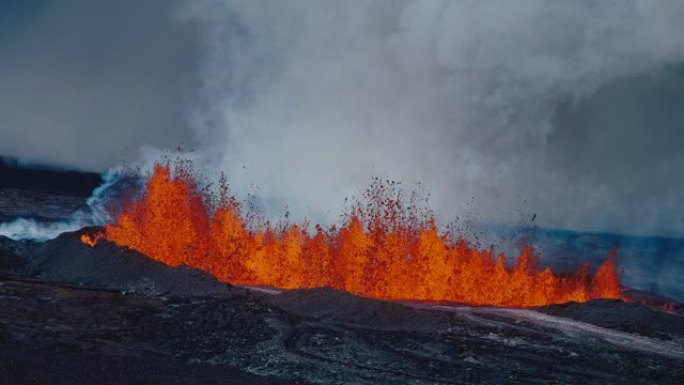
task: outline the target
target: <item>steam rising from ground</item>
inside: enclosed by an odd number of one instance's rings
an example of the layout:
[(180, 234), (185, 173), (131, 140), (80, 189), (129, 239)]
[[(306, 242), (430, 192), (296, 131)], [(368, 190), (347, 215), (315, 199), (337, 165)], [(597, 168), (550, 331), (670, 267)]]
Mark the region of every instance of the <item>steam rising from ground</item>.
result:
[[(684, 139), (680, 122), (634, 123), (628, 111), (640, 104), (626, 102), (609, 88), (623, 86), (637, 98), (674, 80), (683, 81), (677, 66), (684, 57), (684, 4), (678, 1), (575, 1), (571, 2), (525, 1), (246, 1), (188, 2), (181, 12), (199, 27), (205, 40), (202, 95), (192, 117), (198, 140), (216, 168), (229, 170), (231, 182), (239, 187), (255, 183), (267, 203), (279, 208), (287, 203), (294, 214), (333, 220), (346, 196), (354, 195), (372, 174), (412, 183), (422, 181), (432, 193), (436, 211), (446, 219), (470, 210), (484, 222), (507, 223), (518, 221), (520, 212), (539, 215), (536, 223), (544, 226), (637, 233), (684, 234), (683, 183), (676, 177), (684, 164), (680, 149)], [(611, 113), (587, 111), (586, 102), (604, 104)], [(674, 120), (683, 118), (672, 110)]]
[(111, 214), (108, 207), (122, 189), (129, 189), (130, 184), (127, 184), (120, 168), (114, 168), (108, 172), (102, 175), (102, 184), (94, 190), (92, 194), (86, 201), (86, 206), (74, 212), (65, 220), (57, 221), (38, 221), (34, 219), (21, 217), (9, 222), (0, 223), (0, 236), (5, 236), (17, 240), (27, 240), (44, 241), (55, 238), (61, 233), (80, 229), (89, 226), (101, 226), (112, 221)]

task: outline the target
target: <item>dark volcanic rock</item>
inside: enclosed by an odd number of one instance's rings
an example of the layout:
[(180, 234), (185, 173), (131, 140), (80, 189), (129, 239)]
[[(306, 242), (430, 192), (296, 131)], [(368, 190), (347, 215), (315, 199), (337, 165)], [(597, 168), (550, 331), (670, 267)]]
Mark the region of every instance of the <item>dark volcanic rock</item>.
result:
[(596, 300), (584, 303), (569, 303), (544, 307), (538, 310), (547, 314), (569, 318), (604, 327), (666, 340), (675, 339), (684, 339), (684, 317), (675, 314), (671, 314), (653, 309), (638, 303), (627, 303), (620, 300)]
[(13, 220), (19, 217), (28, 218), (43, 222), (57, 221), (66, 219), (76, 211), (86, 207), (86, 199), (80, 196), (66, 195), (59, 194), (16, 189), (6, 189), (0, 188), (0, 222), (4, 222)]
[[(33, 279), (0, 277), (0, 354), (0, 384), (69, 384), (92, 385), (112, 384), (191, 385), (198, 384), (255, 385), (302, 385), (301, 381), (280, 379), (252, 374), (234, 365), (203, 362), (197, 359), (202, 350), (197, 347), (191, 351), (183, 350), (184, 339), (196, 334), (192, 325), (175, 321), (170, 324), (157, 316), (167, 308), (177, 309), (178, 304), (165, 299), (124, 295), (110, 290), (76, 287)], [(168, 346), (167, 341), (181, 340), (178, 344)], [(219, 340), (214, 346), (221, 347)], [(185, 332), (180, 327), (188, 327)]]
[(0, 347), (0, 372), (1, 383), (12, 384), (58, 385), (89, 384), (99, 385), (110, 384), (155, 384), (166, 385), (170, 384), (187, 385), (304, 385), (299, 381), (292, 381), (250, 374), (243, 371), (236, 367), (227, 365), (214, 365), (203, 363), (190, 363), (185, 360), (148, 353), (124, 355), (120, 354), (102, 355), (78, 349), (65, 349), (57, 354), (51, 350), (27, 349), (23, 346), (5, 346)]
[(22, 167), (9, 159), (0, 157), (0, 190), (10, 188), (21, 189), (25, 191), (45, 192), (51, 194), (60, 194), (74, 196), (78, 196), (84, 198), (89, 196), (93, 189), (97, 187), (101, 182), (101, 176), (96, 173), (80, 172), (65, 170), (60, 170), (36, 167)]
[(31, 249), (37, 244), (33, 241), (23, 240), (14, 240), (0, 235), (0, 271), (11, 271), (22, 268), (26, 263), (26, 256)]
[(108, 241), (99, 241), (95, 247), (90, 247), (80, 241), (81, 232), (65, 233), (54, 239), (37, 246), (31, 251), (26, 268), (31, 274), (43, 278), (114, 289), (146, 295), (202, 295), (232, 292), (233, 288), (229, 285), (218, 281), (208, 273), (185, 266), (171, 267), (151, 259), (139, 253)]
[[(415, 311), (405, 306), (386, 307), (371, 300), (338, 297), (334, 292), (298, 291), (297, 296), (310, 294), (320, 299), (309, 302), (326, 308), (350, 306), (361, 314), (362, 327), (342, 324), (337, 316), (327, 319), (298, 315), (273, 305), (276, 301), (245, 293), (232, 296), (168, 298), (123, 295), (116, 291), (73, 286), (27, 278), (0, 277), (0, 383), (68, 383), (91, 384), (111, 383), (188, 384), (210, 383), (241, 384), (296, 383), (301, 379), (309, 383), (342, 385), (407, 384), (597, 384), (650, 383), (681, 384), (684, 379), (684, 353), (679, 343), (646, 339), (638, 335), (612, 331), (539, 313), (532, 310), (458, 307), (449, 311), (424, 309), (419, 313), (434, 313), (434, 318), (448, 321), (449, 327), (436, 330), (388, 330), (374, 327), (374, 318), (383, 319), (382, 310), (395, 313), (386, 320), (415, 319)], [(304, 308), (307, 313), (316, 309)]]
[(424, 311), (408, 307), (397, 303), (370, 299), (327, 288), (318, 288), (314, 289), (308, 289), (284, 291), (278, 294), (264, 297), (264, 301), (291, 313), (307, 317), (311, 317), (321, 322), (367, 327), (379, 330), (403, 330), (407, 331), (436, 330), (442, 320), (438, 313)]

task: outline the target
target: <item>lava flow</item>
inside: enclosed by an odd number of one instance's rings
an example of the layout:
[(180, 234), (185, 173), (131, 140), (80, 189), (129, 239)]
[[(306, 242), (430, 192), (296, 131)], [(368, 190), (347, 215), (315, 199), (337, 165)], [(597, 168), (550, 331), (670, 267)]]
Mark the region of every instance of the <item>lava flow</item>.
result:
[(235, 197), (229, 194), (225, 178), (220, 179), (221, 192), (213, 199), (210, 193), (200, 191), (187, 165), (180, 164), (173, 168), (168, 164), (156, 164), (142, 194), (123, 205), (115, 221), (94, 237), (83, 235), (82, 241), (92, 246), (100, 239), (107, 239), (171, 266), (183, 264), (209, 272), (219, 280), (235, 284), (268, 286), (287, 289), (296, 288), (329, 287), (377, 299), (447, 301), (479, 305), (523, 307), (605, 298), (621, 298), (621, 285), (616, 269), (615, 256), (612, 252), (594, 274), (590, 274), (588, 262), (573, 273), (557, 274), (548, 267), (541, 269), (533, 247), (524, 246), (512, 268), (506, 268), (503, 254), (496, 255), (491, 249), (479, 249), (461, 237), (457, 239), (438, 229), (431, 212), (418, 209), (414, 198), (403, 199), (394, 185), (375, 181), (367, 191), (368, 202), (355, 204), (345, 216), (341, 226), (326, 228), (317, 225), (311, 232), (307, 224), (255, 225), (243, 213)]

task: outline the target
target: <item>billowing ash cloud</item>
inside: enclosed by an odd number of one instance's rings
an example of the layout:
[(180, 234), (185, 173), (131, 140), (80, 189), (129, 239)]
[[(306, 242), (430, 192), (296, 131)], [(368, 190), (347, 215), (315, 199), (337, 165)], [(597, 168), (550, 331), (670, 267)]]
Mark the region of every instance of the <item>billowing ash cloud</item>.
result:
[(126, 0), (117, 1), (61, 0), (35, 1), (12, 0), (0, 3), (0, 155), (18, 159), (21, 163), (35, 163), (93, 171), (103, 171), (125, 158), (134, 158), (141, 145), (151, 145), (160, 147), (192, 144), (192, 133), (185, 118), (185, 97), (195, 90), (199, 52), (198, 39), (193, 26), (179, 21), (175, 14), (177, 1), (153, 0), (148, 1)]
[(536, 225), (638, 233), (684, 234), (683, 124), (684, 48), (684, 4), (680, 1), (417, 1), (244, 1), (187, 2), (181, 12), (201, 30), (205, 45), (201, 98), (195, 101), (193, 121), (199, 143), (217, 168), (230, 170), (231, 180), (240, 187), (254, 181), (261, 195), (280, 204), (288, 203), (297, 215), (337, 215), (344, 197), (355, 194), (371, 174), (411, 183), (422, 181), (432, 193), (435, 206), (445, 219), (467, 210), (487, 222), (506, 223), (519, 220), (519, 213), (538, 214)]

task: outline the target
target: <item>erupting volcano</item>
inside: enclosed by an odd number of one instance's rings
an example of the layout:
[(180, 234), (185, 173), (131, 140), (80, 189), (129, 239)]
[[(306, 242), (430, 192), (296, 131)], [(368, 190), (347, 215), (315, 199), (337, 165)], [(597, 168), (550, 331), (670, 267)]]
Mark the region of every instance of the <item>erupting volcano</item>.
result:
[(535, 249), (524, 244), (512, 268), (506, 267), (503, 254), (496, 255), (493, 249), (482, 249), (450, 231), (439, 229), (431, 211), (419, 208), (415, 193), (406, 197), (394, 183), (375, 180), (366, 192), (366, 201), (356, 201), (347, 212), (341, 225), (327, 228), (317, 225), (311, 232), (308, 223), (273, 225), (244, 214), (235, 196), (230, 194), (225, 177), (221, 178), (218, 197), (201, 188), (187, 163), (178, 162), (174, 165), (157, 163), (141, 194), (123, 203), (114, 221), (94, 236), (84, 235), (81, 240), (94, 247), (98, 239), (106, 239), (140, 252), (151, 258), (171, 266), (184, 264), (210, 273), (220, 280), (234, 284), (267, 286), (286, 289), (328, 287), (368, 297), (391, 300), (441, 301), (513, 307), (526, 307), (605, 298), (621, 298), (621, 287), (613, 251), (592, 275), (586, 262), (576, 272), (560, 274), (539, 265)]
[(0, 1), (0, 271), (0, 384), (367, 385), (684, 384), (684, 177), (684, 22), (684, 1), (539, 1), (321, 0), (7, 1)]

